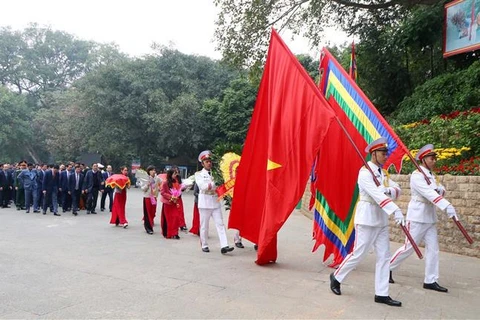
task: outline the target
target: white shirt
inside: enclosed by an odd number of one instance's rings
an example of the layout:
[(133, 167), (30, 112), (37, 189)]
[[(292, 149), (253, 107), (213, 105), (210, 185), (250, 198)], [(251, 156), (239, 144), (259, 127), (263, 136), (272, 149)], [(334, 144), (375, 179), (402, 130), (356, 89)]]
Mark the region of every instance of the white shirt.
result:
[(198, 201), (198, 208), (213, 209), (220, 208), (220, 203), (217, 199), (216, 188), (213, 178), (207, 170), (204, 167), (202, 170), (195, 173), (195, 181), (198, 186), (199, 190)]
[(431, 183), (430, 186), (426, 181), (424, 176), (420, 171), (416, 170), (412, 173), (410, 180), (411, 195), (412, 197), (410, 202), (409, 202), (407, 214), (407, 220), (423, 223), (436, 223), (438, 219), (436, 213), (435, 206), (442, 210), (444, 210), (450, 203), (440, 195), (445, 193), (445, 189), (439, 184), (437, 184), (435, 177), (427, 168), (420, 166), (421, 170), (425, 173)]
[(359, 171), (358, 180), (359, 194), (360, 198), (357, 204), (355, 214), (354, 223), (364, 225), (376, 227), (383, 227), (388, 225), (388, 215), (389, 215), (399, 208), (385, 192), (387, 187), (394, 187), (400, 189), (397, 183), (387, 177), (380, 167), (369, 161), (368, 164), (380, 183), (380, 187), (376, 185), (370, 172), (366, 167), (362, 167)]

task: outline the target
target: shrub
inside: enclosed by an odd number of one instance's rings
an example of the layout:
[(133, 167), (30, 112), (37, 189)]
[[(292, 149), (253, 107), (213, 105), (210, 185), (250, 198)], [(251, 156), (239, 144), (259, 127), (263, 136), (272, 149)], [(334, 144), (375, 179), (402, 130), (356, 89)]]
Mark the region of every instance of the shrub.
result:
[(480, 98), (480, 61), (476, 61), (467, 69), (452, 73), (444, 74), (436, 77), (415, 88), (414, 94), (406, 98), (399, 104), (398, 108), (392, 115), (392, 121), (395, 123), (409, 123), (432, 117), (439, 114), (447, 114), (454, 111), (462, 111), (478, 105)]

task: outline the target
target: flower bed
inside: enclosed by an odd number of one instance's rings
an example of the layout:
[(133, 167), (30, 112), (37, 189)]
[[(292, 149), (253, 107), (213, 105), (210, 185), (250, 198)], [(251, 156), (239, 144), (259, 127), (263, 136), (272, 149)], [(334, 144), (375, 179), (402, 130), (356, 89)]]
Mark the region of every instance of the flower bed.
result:
[[(394, 129), (405, 144), (412, 149), (417, 149), (428, 143), (432, 143), (436, 148), (438, 154), (437, 171), (439, 174), (470, 175), (480, 175), (478, 167), (480, 155), (480, 106), (466, 111), (457, 111), (444, 115), (437, 116), (417, 122), (398, 126)], [(407, 160), (404, 164), (404, 168), (403, 172), (407, 173), (414, 169), (413, 165)], [(414, 156), (417, 150), (411, 150)]]

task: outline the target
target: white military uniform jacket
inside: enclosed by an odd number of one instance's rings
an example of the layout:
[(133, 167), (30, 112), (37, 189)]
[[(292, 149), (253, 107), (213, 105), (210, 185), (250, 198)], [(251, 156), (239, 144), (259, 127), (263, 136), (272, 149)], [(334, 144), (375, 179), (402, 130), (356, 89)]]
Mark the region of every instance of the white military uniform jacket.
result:
[(445, 193), (445, 188), (441, 185), (437, 183), (435, 177), (427, 168), (420, 166), (421, 169), (426, 175), (432, 184), (428, 185), (424, 176), (420, 171), (416, 170), (412, 173), (410, 180), (411, 196), (411, 201), (409, 202), (407, 214), (407, 220), (423, 223), (437, 223), (437, 217), (435, 207), (436, 206), (443, 211), (451, 203), (442, 197)]
[[(199, 189), (198, 200), (198, 208), (213, 209), (220, 208), (220, 203), (217, 199), (215, 182), (214, 182), (213, 178), (207, 170), (204, 167), (202, 170), (195, 173), (195, 181)], [(208, 189), (209, 185), (212, 186), (210, 190)]]
[(386, 172), (369, 160), (368, 164), (377, 178), (381, 185), (377, 187), (369, 170), (364, 166), (360, 169), (358, 177), (359, 195), (359, 202), (357, 203), (354, 221), (355, 224), (365, 225), (375, 227), (384, 227), (388, 225), (388, 216), (399, 208), (392, 200), (396, 200), (400, 194), (401, 190), (398, 184), (389, 178)]

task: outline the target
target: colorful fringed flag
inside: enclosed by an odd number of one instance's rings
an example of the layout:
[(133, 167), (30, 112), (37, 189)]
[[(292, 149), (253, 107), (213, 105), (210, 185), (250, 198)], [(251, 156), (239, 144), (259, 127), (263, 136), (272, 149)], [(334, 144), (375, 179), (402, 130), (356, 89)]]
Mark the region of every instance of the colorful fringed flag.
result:
[(352, 80), (355, 82), (357, 81), (357, 67), (355, 53), (355, 45), (353, 40), (352, 43), (351, 54), (350, 61), (349, 74)]
[[(333, 254), (334, 258), (330, 266), (338, 265), (352, 249), (355, 235), (353, 221), (353, 216), (358, 197), (357, 177), (359, 169), (364, 164), (338, 124), (330, 127), (319, 155), (314, 173), (315, 200), (314, 205), (314, 238), (316, 242), (313, 251), (321, 244), (325, 244), (324, 262)], [(393, 164), (399, 173), (403, 156), (408, 150), (382, 116), (356, 84), (330, 53), (327, 49), (323, 49), (320, 70), (321, 75), (320, 90), (325, 96), (330, 105), (358, 148), (362, 152), (369, 143), (382, 136), (388, 140), (389, 150), (389, 156), (385, 168)]]

